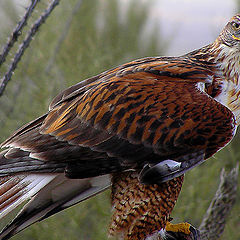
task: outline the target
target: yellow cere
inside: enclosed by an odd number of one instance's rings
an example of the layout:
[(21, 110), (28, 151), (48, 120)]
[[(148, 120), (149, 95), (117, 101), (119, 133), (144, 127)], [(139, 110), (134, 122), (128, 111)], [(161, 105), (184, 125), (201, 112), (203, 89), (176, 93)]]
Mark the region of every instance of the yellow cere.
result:
[(236, 35), (232, 35), (233, 39), (240, 41), (240, 38), (235, 36)]

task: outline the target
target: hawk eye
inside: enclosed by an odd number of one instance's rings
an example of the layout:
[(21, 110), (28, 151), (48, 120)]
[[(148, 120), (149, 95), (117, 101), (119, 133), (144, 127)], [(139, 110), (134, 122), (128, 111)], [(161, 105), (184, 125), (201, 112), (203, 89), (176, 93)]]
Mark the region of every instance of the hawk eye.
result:
[(233, 22), (233, 26), (235, 30), (236, 30), (240, 29), (240, 24), (239, 24), (235, 22)]

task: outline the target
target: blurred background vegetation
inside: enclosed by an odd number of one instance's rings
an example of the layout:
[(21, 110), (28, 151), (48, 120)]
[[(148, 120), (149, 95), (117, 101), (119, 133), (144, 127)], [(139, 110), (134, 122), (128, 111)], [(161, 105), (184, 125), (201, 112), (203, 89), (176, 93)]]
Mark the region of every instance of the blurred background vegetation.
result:
[[(0, 140), (2, 141), (14, 131), (25, 123), (46, 112), (51, 99), (59, 92), (68, 86), (130, 60), (147, 56), (155, 56), (164, 55), (172, 42), (167, 39), (160, 38), (159, 28), (153, 24), (151, 31), (146, 31), (150, 4), (145, 1), (132, 0), (124, 1), (124, 7), (120, 4), (121, 0), (82, 0), (70, 0), (68, 1), (60, 1), (60, 5), (56, 8), (35, 38), (26, 52), (4, 94), (0, 99)], [(60, 239), (83, 240), (107, 239), (107, 228), (111, 213), (111, 208), (109, 198), (110, 190), (99, 195), (29, 228), (12, 239), (31, 240), (56, 240)], [(198, 227), (218, 186), (220, 172), (223, 167), (230, 169), (235, 166), (240, 157), (239, 134), (230, 145), (204, 164), (188, 173), (180, 197), (172, 215), (175, 222), (188, 221)], [(0, 8), (4, 14), (0, 14), (0, 45), (3, 46), (9, 34), (19, 20), (19, 11), (16, 7), (14, 1), (0, 1)], [(228, 220), (223, 239), (239, 240), (240, 236), (239, 230), (240, 224), (240, 196), (238, 192), (237, 202)], [(45, 8), (48, 1), (42, 1), (32, 19), (36, 18), (41, 10)], [(1, 77), (8, 66), (7, 62), (0, 71)]]

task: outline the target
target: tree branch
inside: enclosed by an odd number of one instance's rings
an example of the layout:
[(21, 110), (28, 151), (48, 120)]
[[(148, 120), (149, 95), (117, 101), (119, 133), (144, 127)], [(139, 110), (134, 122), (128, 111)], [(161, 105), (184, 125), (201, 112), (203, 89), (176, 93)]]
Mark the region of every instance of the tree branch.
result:
[(223, 169), (220, 176), (220, 182), (219, 186), (211, 203), (205, 215), (199, 228), (201, 235), (201, 240), (206, 240), (208, 239), (215, 240), (219, 239), (222, 234), (224, 230), (227, 218), (231, 211), (236, 200), (237, 192), (237, 188), (238, 176), (239, 164), (228, 173)]
[(0, 55), (0, 67), (4, 61), (5, 61), (8, 54), (11, 49), (17, 41), (19, 36), (20, 36), (24, 27), (27, 23), (28, 20), (37, 4), (40, 0), (32, 0), (32, 1), (25, 14), (19, 22), (16, 27), (13, 31), (11, 35), (11, 37), (9, 37), (7, 42), (1, 54)]
[(60, 0), (53, 0), (49, 6), (41, 16), (36, 21), (33, 25), (29, 31), (26, 35), (25, 39), (23, 40), (22, 44), (19, 45), (19, 48), (15, 55), (13, 60), (8, 70), (3, 78), (1, 79), (0, 84), (0, 96), (2, 95), (5, 89), (7, 84), (11, 79), (13, 73), (16, 68), (18, 63), (20, 60), (26, 49), (29, 45), (33, 38), (33, 37), (39, 29), (41, 25), (42, 25), (53, 10), (59, 3)]

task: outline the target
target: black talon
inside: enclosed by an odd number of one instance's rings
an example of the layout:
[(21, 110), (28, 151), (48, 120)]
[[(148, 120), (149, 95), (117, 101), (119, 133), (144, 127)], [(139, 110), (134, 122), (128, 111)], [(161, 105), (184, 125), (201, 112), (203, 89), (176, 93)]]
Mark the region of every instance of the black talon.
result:
[(189, 229), (191, 232), (192, 237), (193, 235), (193, 240), (199, 240), (200, 238), (200, 231), (196, 228), (192, 226), (191, 225)]

